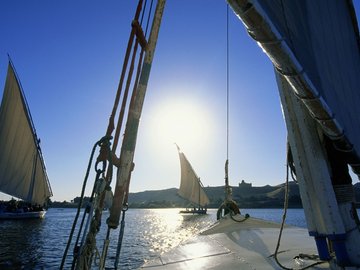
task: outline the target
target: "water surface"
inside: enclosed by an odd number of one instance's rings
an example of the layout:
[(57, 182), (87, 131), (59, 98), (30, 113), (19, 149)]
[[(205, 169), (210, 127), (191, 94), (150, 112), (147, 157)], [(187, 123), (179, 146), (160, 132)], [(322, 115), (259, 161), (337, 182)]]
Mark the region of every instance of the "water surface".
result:
[[(64, 251), (77, 209), (65, 209), (51, 208), (47, 213), (45, 219), (41, 220), (5, 221), (0, 221), (0, 269), (59, 269)], [(198, 233), (212, 224), (216, 221), (216, 209), (209, 209), (207, 215), (178, 215), (179, 209), (129, 209), (126, 213), (126, 219), (125, 232), (120, 259), (120, 269), (135, 269), (141, 266), (144, 262), (155, 258), (160, 254), (169, 250)], [(281, 222), (282, 214), (282, 209), (243, 209), (242, 214), (247, 213), (251, 216), (277, 222)], [(303, 209), (288, 209), (287, 224), (306, 227)], [(119, 230), (114, 230), (111, 235), (107, 267), (113, 267)], [(104, 211), (101, 228), (97, 240), (100, 249), (106, 234), (106, 219), (109, 213)], [(72, 259), (72, 248), (70, 248), (65, 268), (70, 268)]]

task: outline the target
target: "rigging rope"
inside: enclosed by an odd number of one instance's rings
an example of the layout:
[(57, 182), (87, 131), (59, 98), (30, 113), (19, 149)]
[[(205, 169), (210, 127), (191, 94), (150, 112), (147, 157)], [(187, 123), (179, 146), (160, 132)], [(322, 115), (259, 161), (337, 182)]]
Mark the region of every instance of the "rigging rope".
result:
[(166, 0), (158, 0), (153, 18), (153, 22), (146, 51), (144, 58), (143, 66), (136, 91), (136, 96), (131, 102), (126, 125), (126, 129), (124, 134), (119, 161), (121, 169), (118, 172), (114, 195), (113, 203), (111, 209), (109, 218), (107, 220), (107, 224), (112, 228), (117, 228), (119, 224), (120, 216), (126, 191), (130, 178), (129, 178), (133, 164), (134, 155), (140, 119), (146, 93), (150, 73), (155, 50), (163, 12)]
[(227, 3), (226, 6), (226, 152), (225, 173), (225, 184), (226, 200), (230, 200), (231, 198), (231, 190), (229, 185), (228, 176), (229, 153), (229, 7)]
[(122, 213), (122, 217), (120, 225), (120, 229), (118, 237), (118, 243), (117, 247), (115, 260), (114, 263), (114, 269), (118, 269), (118, 268), (120, 253), (122, 245), (123, 238), (125, 225), (125, 214), (128, 209), (128, 205), (126, 203), (126, 207), (123, 207)]
[[(144, 18), (147, 1), (145, 3), (141, 18), (140, 25), (137, 23), (136, 16), (140, 14), (137, 13), (134, 20), (132, 24), (134, 30), (134, 24), (137, 28), (136, 30), (138, 35), (136, 37), (135, 44), (133, 48), (131, 62), (124, 93), (123, 100), (117, 125), (115, 133), (114, 143), (112, 151), (113, 155), (115, 155), (115, 153), (120, 135), (121, 128), (123, 124), (123, 119), (124, 117), (126, 104), (128, 100), (128, 94), (131, 82), (133, 77), (134, 65), (135, 60), (138, 47), (139, 43), (141, 46), (141, 50), (137, 65), (137, 68), (135, 77), (135, 81), (133, 85), (133, 89), (129, 107), (129, 109), (132, 107), (133, 101), (136, 95), (136, 91), (138, 84), (140, 74), (142, 67), (144, 51), (147, 45), (146, 39), (146, 35), (150, 19), (151, 12), (152, 6), (152, 1), (148, 15), (145, 34), (142, 31), (141, 25)], [(122, 211), (123, 213), (117, 246), (117, 251), (116, 258), (114, 264), (116, 270), (122, 243), (122, 235), (124, 234), (125, 220), (125, 211)], [(105, 261), (107, 255), (109, 243), (110, 242), (109, 238), (110, 236), (111, 226), (108, 226), (106, 237), (104, 244), (100, 263), (102, 268), (104, 267)], [(123, 205), (127, 204), (127, 195), (123, 203)], [(119, 160), (117, 160), (115, 165), (119, 166)], [(138, 36), (140, 31), (140, 37)], [(139, 5), (141, 3), (139, 0)]]
[(226, 24), (226, 109), (226, 121), (227, 125), (226, 146), (226, 155), (227, 161), (229, 158), (229, 7), (227, 3)]
[[(91, 268), (94, 252), (95, 249), (95, 256), (98, 252), (96, 246), (96, 236), (100, 228), (101, 222), (101, 214), (103, 206), (101, 204), (100, 206), (102, 197), (107, 190), (109, 190), (109, 182), (106, 182), (105, 177), (106, 165), (106, 161), (102, 162), (103, 166), (101, 170), (97, 168), (99, 161), (97, 161), (95, 165), (96, 176), (92, 193), (89, 202), (90, 206), (90, 210), (88, 216), (88, 221), (85, 229), (83, 233), (83, 239), (80, 246), (78, 248), (78, 253), (74, 255), (73, 265), (72, 269), (76, 268), (77, 269), (84, 269)], [(110, 172), (110, 177), (112, 174), (112, 157), (110, 153), (110, 142), (105, 149), (107, 149), (109, 164), (108, 169)], [(79, 230), (79, 235), (81, 232)], [(94, 210), (95, 214), (93, 215)]]
[[(78, 218), (80, 214), (81, 207), (82, 205), (86, 187), (90, 171), (94, 156), (95, 151), (98, 146), (100, 146), (100, 147), (104, 144), (110, 145), (110, 143), (111, 137), (104, 136), (104, 137), (94, 144), (91, 153), (89, 160), (88, 165), (83, 183), (80, 199), (75, 217), (69, 237), (63, 256), (62, 261), (59, 269), (63, 269), (67, 255), (72, 239), (76, 226)], [(81, 226), (81, 228), (83, 224), (83, 220)]]
[(221, 219), (223, 210), (224, 210), (224, 215), (230, 213), (230, 217), (232, 215), (240, 214), (240, 211), (236, 203), (232, 198), (232, 194), (231, 188), (229, 182), (228, 170), (229, 160), (229, 91), (229, 34), (229, 6), (230, 5), (226, 4), (226, 151), (225, 174), (225, 200), (219, 208), (217, 214), (217, 219)]
[[(128, 62), (133, 42), (136, 33), (136, 29), (137, 28), (133, 27), (132, 28), (128, 42), (121, 73), (117, 91), (113, 107), (110, 118), (109, 119), (108, 127), (106, 133), (107, 136), (111, 135), (114, 129), (114, 120), (122, 92), (122, 88), (128, 64)], [(142, 7), (142, 0), (139, 0), (135, 14), (133, 22), (138, 20)]]
[(229, 183), (228, 175), (229, 153), (229, 7), (227, 3), (226, 8), (226, 152), (225, 173), (225, 192), (226, 196), (225, 199), (226, 201), (231, 200), (231, 189)]
[[(123, 203), (122, 216), (119, 233), (118, 238), (117, 248), (116, 255), (114, 263), (114, 267), (116, 270), (118, 266), (120, 253), (122, 245), (123, 238), (125, 227), (125, 214), (128, 209), (128, 201), (129, 187), (129, 183), (127, 186), (125, 195)], [(133, 89), (133, 95), (130, 102), (130, 107), (132, 103), (133, 105), (133, 100), (135, 97), (136, 91), (138, 84), (141, 70), (143, 61), (143, 57), (145, 49), (143, 46), (139, 57), (137, 69), (134, 86)], [(150, 21), (150, 19), (152, 11), (153, 4), (153, 0), (152, 0), (150, 4), (149, 12), (148, 13), (146, 25), (145, 32), (144, 36), (146, 37)], [(145, 1), (144, 10), (142, 14), (141, 23), (142, 23), (146, 9), (147, 1)], [(135, 55), (136, 51), (135, 47), (133, 55)], [(136, 42), (136, 46), (137, 48), (138, 41), (137, 39)], [(110, 225), (108, 228), (108, 233), (110, 229)], [(134, 169), (132, 168), (131, 172)], [(130, 179), (130, 174), (129, 177)], [(106, 257), (106, 252), (105, 255)]]
[[(73, 236), (83, 201), (85, 188), (88, 178), (90, 169), (93, 159), (96, 146), (100, 146), (100, 152), (97, 158), (96, 164), (96, 178), (91, 196), (81, 221), (78, 235), (76, 239), (72, 264), (72, 269), (90, 269), (95, 255), (96, 264), (98, 261), (100, 270), (104, 268), (109, 244), (110, 229), (114, 228), (109, 225), (101, 256), (96, 246), (96, 235), (100, 228), (102, 213), (106, 192), (111, 190), (110, 184), (112, 178), (113, 160), (118, 166), (120, 161), (115, 154), (119, 139), (124, 116), (127, 104), (128, 104), (129, 116), (133, 106), (138, 106), (137, 92), (141, 75), (144, 75), (142, 69), (144, 61), (144, 52), (148, 45), (145, 37), (149, 26), (153, 1), (152, 0), (146, 24), (146, 30), (144, 34), (138, 20), (142, 10), (141, 22), (143, 21), (145, 12), (142, 8), (143, 0), (139, 0), (136, 10), (128, 43), (124, 59), (123, 66), (115, 99), (105, 136), (101, 141), (105, 138), (111, 139), (111, 135), (115, 128), (114, 123), (121, 97), (122, 99), (121, 106), (117, 122), (112, 149), (110, 146), (110, 140), (108, 144), (100, 143), (96, 143), (92, 151), (87, 171), (83, 185), (80, 202), (78, 206), (78, 212), (75, 217), (71, 232), (69, 238), (63, 257), (60, 269), (63, 269), (67, 255)], [(157, 37), (158, 28), (151, 32), (153, 36), (150, 54), (145, 60), (147, 67), (146, 71), (149, 72)], [(134, 64), (135, 64), (138, 45), (142, 46), (138, 60), (132, 95), (129, 102), (128, 97), (130, 86), (133, 80)], [(158, 12), (157, 23), (157, 28), (160, 24), (162, 12), (165, 1), (161, 0), (157, 7)], [(124, 219), (125, 217), (123, 210), (123, 215), (122, 224), (119, 237), (118, 248), (120, 253), (121, 242), (125, 223)], [(138, 92), (144, 96), (144, 87), (146, 90), (146, 80), (144, 80), (148, 73), (141, 80), (142, 89)], [(128, 194), (129, 184), (127, 183), (125, 190), (124, 204), (126, 204)], [(101, 162), (103, 165), (102, 170), (97, 167)], [(133, 165), (127, 178), (130, 182), (130, 176)], [(125, 87), (123, 87), (125, 76), (127, 76)], [(85, 222), (86, 216), (88, 216), (87, 222)], [(118, 255), (116, 259), (116, 265), (118, 260)], [(109, 166), (106, 165), (109, 160)], [(142, 100), (141, 96), (138, 101)]]
[[(276, 264), (277, 262), (278, 266), (285, 270), (304, 270), (320, 264), (325, 263), (325, 261), (319, 261), (302, 268), (296, 268), (296, 269), (283, 266), (278, 259), (277, 254), (278, 256), (280, 245), (281, 239), (285, 223), (287, 212), (288, 207), (289, 189), (289, 184), (288, 186), (289, 180), (289, 170), (292, 170), (292, 167), (290, 165), (292, 158), (290, 159), (291, 151), (289, 143), (287, 143), (287, 148), (286, 169), (286, 174), (285, 189), (285, 193), (284, 204), (282, 220), (280, 228), (280, 230), (277, 242), (274, 255), (273, 254)], [(313, 256), (308, 256), (311, 257)]]
[[(131, 61), (129, 69), (121, 106), (115, 132), (113, 145), (111, 151), (111, 155), (115, 165), (119, 164), (115, 154), (118, 144), (127, 102), (128, 100), (128, 95), (133, 73), (136, 54), (139, 43), (142, 48), (141, 56), (139, 57), (137, 73), (137, 78), (141, 67), (143, 50), (146, 46), (146, 40), (138, 21), (142, 8), (142, 0), (139, 0), (134, 18), (131, 24), (132, 28), (129, 39), (119, 83), (113, 109), (109, 121), (107, 130), (107, 134), (111, 134), (114, 129), (114, 120), (120, 99), (123, 84), (132, 47), (133, 48)], [(104, 244), (100, 261), (100, 268), (102, 268), (107, 254), (110, 233), (108, 228), (107, 238), (104, 240)], [(105, 192), (100, 196), (97, 214), (95, 220), (100, 220), (104, 203), (105, 196)], [(110, 186), (112, 175), (112, 167), (111, 169), (111, 174), (109, 169), (105, 179), (109, 186)], [(106, 151), (102, 148), (97, 160), (103, 160)], [(134, 89), (136, 89), (137, 82), (135, 80)], [(133, 43), (136, 36), (135, 46), (133, 47)], [(142, 22), (144, 15), (144, 11), (141, 20)]]

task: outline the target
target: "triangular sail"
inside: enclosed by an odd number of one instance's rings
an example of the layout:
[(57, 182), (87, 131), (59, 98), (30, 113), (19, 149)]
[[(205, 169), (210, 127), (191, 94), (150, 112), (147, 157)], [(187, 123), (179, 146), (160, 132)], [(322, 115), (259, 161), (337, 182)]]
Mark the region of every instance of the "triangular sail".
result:
[(20, 85), (11, 64), (9, 63), (7, 76), (0, 111), (0, 191), (35, 204), (43, 205), (52, 194), (45, 168), (45, 166), (41, 152), (24, 96), (23, 96)]
[(181, 180), (180, 187), (178, 193), (180, 196), (188, 200), (197, 206), (198, 205), (204, 207), (209, 204), (209, 200), (206, 194), (203, 189), (202, 185), (199, 178), (196, 174), (191, 165), (184, 154), (179, 151), (179, 155), (181, 167)]

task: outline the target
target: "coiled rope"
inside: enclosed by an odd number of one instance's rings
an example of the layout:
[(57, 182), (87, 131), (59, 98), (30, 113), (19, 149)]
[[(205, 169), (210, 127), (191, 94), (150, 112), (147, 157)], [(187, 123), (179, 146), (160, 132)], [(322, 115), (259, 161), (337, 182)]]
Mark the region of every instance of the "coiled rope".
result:
[(223, 202), (221, 206), (218, 208), (217, 213), (217, 221), (226, 215), (229, 215), (232, 220), (236, 222), (243, 222), (249, 218), (250, 216), (249, 214), (245, 214), (244, 218), (240, 219), (233, 218), (241, 213), (240, 212), (239, 209), (235, 201), (231, 200), (232, 201), (227, 201)]

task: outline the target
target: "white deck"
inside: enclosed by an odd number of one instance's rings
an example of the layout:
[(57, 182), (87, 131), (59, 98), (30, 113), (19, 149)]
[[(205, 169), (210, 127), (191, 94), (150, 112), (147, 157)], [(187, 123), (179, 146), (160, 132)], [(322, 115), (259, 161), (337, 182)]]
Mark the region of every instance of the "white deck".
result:
[[(141, 268), (160, 269), (219, 269), (223, 270), (228, 269), (281, 269), (276, 263), (273, 256), (276, 247), (280, 225), (258, 219), (250, 218), (244, 222), (235, 222), (229, 218), (222, 220), (206, 231), (192, 239), (182, 244), (169, 252), (163, 254), (156, 260), (145, 263)], [(280, 263), (289, 268), (301, 268), (316, 262), (308, 259), (294, 259), (300, 254), (314, 255), (317, 254), (315, 242), (313, 238), (309, 236), (306, 229), (287, 226), (284, 230), (278, 256)], [(324, 263), (309, 269), (328, 269), (330, 264)], [(243, 219), (237, 215), (236, 219)]]

